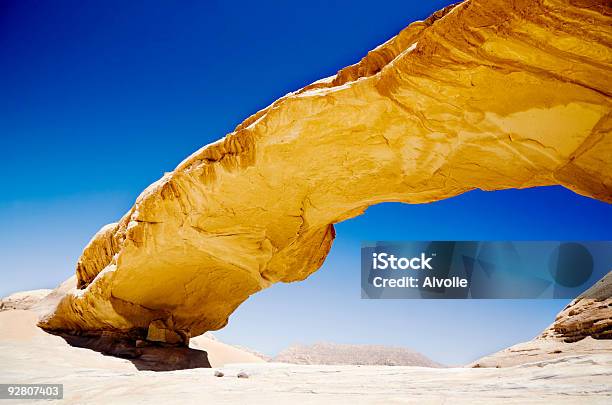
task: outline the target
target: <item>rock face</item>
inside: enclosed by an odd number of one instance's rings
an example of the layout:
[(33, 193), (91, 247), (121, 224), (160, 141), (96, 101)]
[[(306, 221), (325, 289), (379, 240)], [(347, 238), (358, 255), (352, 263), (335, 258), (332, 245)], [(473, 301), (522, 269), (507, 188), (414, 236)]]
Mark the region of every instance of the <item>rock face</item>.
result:
[(294, 345), (283, 351), (273, 358), (273, 362), (314, 365), (372, 365), (405, 366), (440, 367), (440, 364), (434, 362), (421, 354), (405, 348), (393, 347), (377, 345), (355, 345), (324, 343), (318, 343), (313, 345)]
[(76, 267), (77, 285), (39, 325), (50, 331), (113, 331), (144, 338), (148, 335), (184, 339), (225, 326), (232, 311), (252, 294), (277, 282), (301, 281), (320, 267), (334, 240), (333, 224), (363, 213), (368, 206), (385, 201), (424, 203), (448, 198), (476, 188), (491, 190), (560, 184), (579, 193), (605, 201), (612, 202), (611, 37), (610, 9), (605, 1), (468, 0), (408, 26), (395, 37), (367, 54), (359, 63), (285, 96), (245, 120), (230, 135), (195, 152), (140, 195), (132, 209), (117, 222), (101, 229), (85, 249)]
[(504, 367), (570, 356), (607, 354), (612, 353), (612, 272), (609, 272), (606, 276), (574, 300), (563, 310), (558, 314), (553, 324), (532, 341), (518, 344), (481, 359), (471, 364), (472, 367)]
[(563, 311), (558, 314), (554, 323), (546, 330), (542, 333), (541, 338), (553, 338), (569, 343), (576, 342), (588, 337), (599, 339), (612, 339), (612, 270), (602, 279), (589, 289), (572, 301)]

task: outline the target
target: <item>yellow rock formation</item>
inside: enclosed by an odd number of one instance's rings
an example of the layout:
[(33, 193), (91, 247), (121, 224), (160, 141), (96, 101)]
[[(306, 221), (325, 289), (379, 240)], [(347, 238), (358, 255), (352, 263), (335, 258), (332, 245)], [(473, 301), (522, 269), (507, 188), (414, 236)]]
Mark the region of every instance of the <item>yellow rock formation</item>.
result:
[(553, 324), (542, 333), (540, 339), (555, 339), (569, 343), (576, 342), (589, 337), (610, 341), (608, 349), (612, 350), (612, 305), (612, 270), (593, 286), (575, 299), (562, 311), (557, 316)]
[(234, 309), (252, 294), (277, 282), (302, 281), (322, 265), (334, 238), (333, 224), (363, 213), (368, 206), (385, 201), (424, 203), (448, 198), (473, 189), (494, 190), (560, 184), (576, 192), (608, 202), (612, 201), (611, 70), (612, 19), (606, 1), (469, 0), (438, 12), (423, 22), (414, 22), (395, 37), (367, 54), (359, 63), (282, 98), (245, 120), (230, 135), (195, 152), (140, 195), (132, 209), (117, 223), (102, 228), (85, 249), (77, 267), (78, 289), (73, 289), (39, 325), (48, 330), (79, 331), (109, 330), (142, 336), (185, 338), (223, 327)]

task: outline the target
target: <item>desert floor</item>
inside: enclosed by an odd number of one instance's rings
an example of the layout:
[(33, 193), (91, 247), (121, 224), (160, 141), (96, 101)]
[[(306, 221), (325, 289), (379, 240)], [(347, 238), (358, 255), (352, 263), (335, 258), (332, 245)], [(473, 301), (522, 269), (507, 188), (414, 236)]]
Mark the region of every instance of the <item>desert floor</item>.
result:
[[(28, 311), (14, 311), (0, 312), (0, 383), (64, 383), (64, 403), (86, 404), (159, 403), (235, 403), (244, 404), (271, 403), (275, 404), (348, 403), (354, 404), (371, 403), (389, 404), (400, 403), (438, 404), (473, 403), (612, 403), (612, 354), (597, 354), (574, 356), (504, 368), (450, 368), (442, 369), (411, 367), (365, 366), (309, 366), (274, 363), (223, 363), (223, 348), (218, 345), (210, 348), (211, 362), (216, 355), (217, 368), (209, 369), (195, 369), (166, 372), (138, 371), (130, 361), (107, 356), (90, 350), (71, 347), (58, 337), (46, 334), (34, 326), (34, 315)], [(250, 378), (236, 378), (240, 371), (246, 372)], [(225, 377), (214, 377), (215, 370), (223, 371)], [(226, 360), (240, 360), (230, 356)], [(24, 404), (38, 401), (26, 400)]]

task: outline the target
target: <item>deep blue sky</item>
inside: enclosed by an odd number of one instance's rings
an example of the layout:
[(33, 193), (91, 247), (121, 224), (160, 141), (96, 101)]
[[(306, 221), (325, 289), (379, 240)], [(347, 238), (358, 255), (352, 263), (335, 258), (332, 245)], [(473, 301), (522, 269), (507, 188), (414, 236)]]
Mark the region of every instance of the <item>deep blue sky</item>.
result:
[[(281, 96), (359, 60), (369, 50), (391, 37), (413, 20), (422, 19), (449, 2), (366, 1), (312, 2), (188, 2), (154, 1), (55, 1), (37, 2), (0, 0), (0, 147), (3, 152), (0, 203), (0, 295), (24, 289), (52, 287), (71, 275), (81, 250), (101, 225), (116, 220), (129, 208), (140, 191), (201, 146), (219, 138), (251, 114)], [(352, 343), (377, 343), (409, 346), (441, 362), (458, 363), (531, 337), (553, 320), (555, 313), (567, 303), (562, 300), (516, 301), (360, 301), (359, 240), (526, 239), (610, 239), (612, 207), (556, 187), (533, 190), (470, 193), (450, 200), (419, 206), (386, 204), (371, 208), (365, 215), (337, 226), (338, 238), (324, 268), (303, 283), (276, 286), (251, 298), (232, 317), (229, 326), (217, 334), (225, 341), (245, 345), (272, 354), (292, 343), (325, 340)]]

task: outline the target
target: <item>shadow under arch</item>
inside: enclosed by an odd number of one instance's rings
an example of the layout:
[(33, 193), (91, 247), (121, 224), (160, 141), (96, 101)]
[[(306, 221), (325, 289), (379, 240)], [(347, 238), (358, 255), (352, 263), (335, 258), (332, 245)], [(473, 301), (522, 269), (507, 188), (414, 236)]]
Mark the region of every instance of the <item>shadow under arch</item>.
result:
[(138, 370), (159, 371), (168, 371), (199, 368), (211, 368), (207, 352), (203, 350), (194, 349), (186, 346), (168, 345), (136, 339), (131, 339), (123, 335), (116, 335), (109, 332), (98, 334), (92, 332), (81, 335), (58, 333), (70, 346), (89, 349), (110, 356), (122, 358), (130, 361)]

